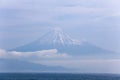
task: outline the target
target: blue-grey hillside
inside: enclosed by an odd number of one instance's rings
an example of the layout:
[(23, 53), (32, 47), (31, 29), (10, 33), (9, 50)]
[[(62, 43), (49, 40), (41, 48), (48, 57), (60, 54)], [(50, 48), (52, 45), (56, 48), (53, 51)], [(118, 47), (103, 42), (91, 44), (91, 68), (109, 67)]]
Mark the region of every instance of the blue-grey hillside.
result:
[(0, 72), (47, 72), (45, 71), (50, 72), (48, 71), (52, 72), (57, 71), (55, 72), (63, 71), (67, 71), (68, 69), (62, 67), (56, 66), (49, 66), (38, 64), (32, 63), (27, 61), (23, 61), (14, 59), (0, 59)]

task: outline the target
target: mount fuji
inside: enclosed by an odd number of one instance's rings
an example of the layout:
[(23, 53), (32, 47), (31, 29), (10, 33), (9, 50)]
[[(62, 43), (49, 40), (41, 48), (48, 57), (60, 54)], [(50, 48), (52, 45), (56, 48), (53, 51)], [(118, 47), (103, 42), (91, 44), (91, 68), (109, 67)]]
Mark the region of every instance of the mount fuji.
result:
[(86, 41), (74, 39), (69, 36), (68, 34), (64, 33), (62, 29), (58, 28), (54, 28), (56, 29), (52, 30), (44, 35), (38, 39), (32, 42), (22, 46), (18, 47), (17, 46), (14, 50), (13, 48), (14, 51), (26, 52), (35, 51), (46, 50), (53, 49), (57, 49), (59, 53), (67, 53), (73, 55), (87, 55), (96, 54), (100, 54), (113, 53), (112, 51), (106, 50), (96, 46), (97, 45), (94, 45)]

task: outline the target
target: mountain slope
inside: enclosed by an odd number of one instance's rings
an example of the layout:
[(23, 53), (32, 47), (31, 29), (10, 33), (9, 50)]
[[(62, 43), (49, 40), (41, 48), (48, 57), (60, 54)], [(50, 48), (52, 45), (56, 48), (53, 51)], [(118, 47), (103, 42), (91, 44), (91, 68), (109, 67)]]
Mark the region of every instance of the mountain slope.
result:
[(56, 67), (52, 66), (44, 66), (46, 65), (37, 64), (25, 61), (18, 60), (12, 59), (0, 59), (0, 72), (26, 72), (33, 71), (37, 72), (46, 71), (64, 71), (68, 69), (61, 67), (54, 66)]
[(24, 52), (31, 51), (36, 51), (45, 50), (52, 49), (56, 49), (59, 51), (57, 52), (63, 53), (67, 53), (73, 55), (84, 55), (88, 54), (86, 55), (91, 54), (108, 53), (112, 53), (112, 52), (98, 47), (87, 42), (88, 41), (82, 41), (81, 39), (81, 41), (74, 39), (73, 39), (68, 35), (61, 30), (62, 29), (57, 28), (55, 29), (54, 30), (47, 33), (37, 40), (25, 45), (18, 47), (12, 50), (16, 51), (20, 51)]

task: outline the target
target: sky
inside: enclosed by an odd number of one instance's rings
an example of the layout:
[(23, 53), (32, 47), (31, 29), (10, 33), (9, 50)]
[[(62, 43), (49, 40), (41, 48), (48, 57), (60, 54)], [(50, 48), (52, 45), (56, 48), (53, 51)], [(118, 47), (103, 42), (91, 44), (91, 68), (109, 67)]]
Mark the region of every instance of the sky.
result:
[[(116, 52), (120, 52), (120, 35), (119, 37), (120, 31), (120, 1), (118, 0), (68, 0), (0, 0), (0, 48), (5, 50), (2, 50), (1, 54), (8, 49), (11, 49), (21, 45), (26, 44), (39, 38), (44, 34), (50, 30), (55, 27), (59, 27), (61, 28), (67, 33), (74, 38), (81, 40), (85, 40), (102, 48)], [(61, 55), (57, 54), (58, 58), (65, 55)], [(40, 62), (48, 65), (48, 63), (46, 62)], [(119, 59), (116, 63), (120, 63)], [(112, 60), (113, 62), (117, 60)], [(94, 62), (90, 64), (94, 64)], [(99, 63), (100, 66), (101, 62), (100, 62)], [(4, 53), (9, 53), (7, 52), (6, 52)], [(110, 61), (106, 62), (109, 63), (109, 62)], [(82, 65), (87, 65), (85, 64), (84, 64)], [(53, 63), (52, 61), (51, 64)]]
[(0, 0), (0, 48), (7, 49), (15, 48), (17, 46), (25, 44), (35, 40), (48, 31), (52, 28), (55, 27), (60, 27), (66, 32), (73, 37), (77, 39), (85, 39), (90, 42), (96, 45), (106, 49), (118, 52), (120, 52), (120, 40), (119, 36), (120, 32), (120, 22), (119, 24), (120, 18), (120, 8), (119, 10), (120, 4), (119, 6), (120, 2), (119, 0), (99, 0), (101, 1), (95, 0), (71, 0), (69, 1), (61, 0), (15, 0)]

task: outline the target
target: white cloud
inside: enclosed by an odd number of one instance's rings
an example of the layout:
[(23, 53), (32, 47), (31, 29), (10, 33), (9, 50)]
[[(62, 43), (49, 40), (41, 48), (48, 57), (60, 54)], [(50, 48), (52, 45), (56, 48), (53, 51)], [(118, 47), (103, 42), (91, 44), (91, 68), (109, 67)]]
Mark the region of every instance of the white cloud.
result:
[(2, 49), (0, 49), (0, 58), (12, 58), (23, 59), (27, 58), (28, 59), (32, 58), (37, 59), (60, 59), (70, 57), (70, 56), (65, 53), (57, 53), (59, 52), (55, 49), (48, 50), (44, 50), (32, 52), (22, 52), (12, 51), (8, 51), (8, 52)]

